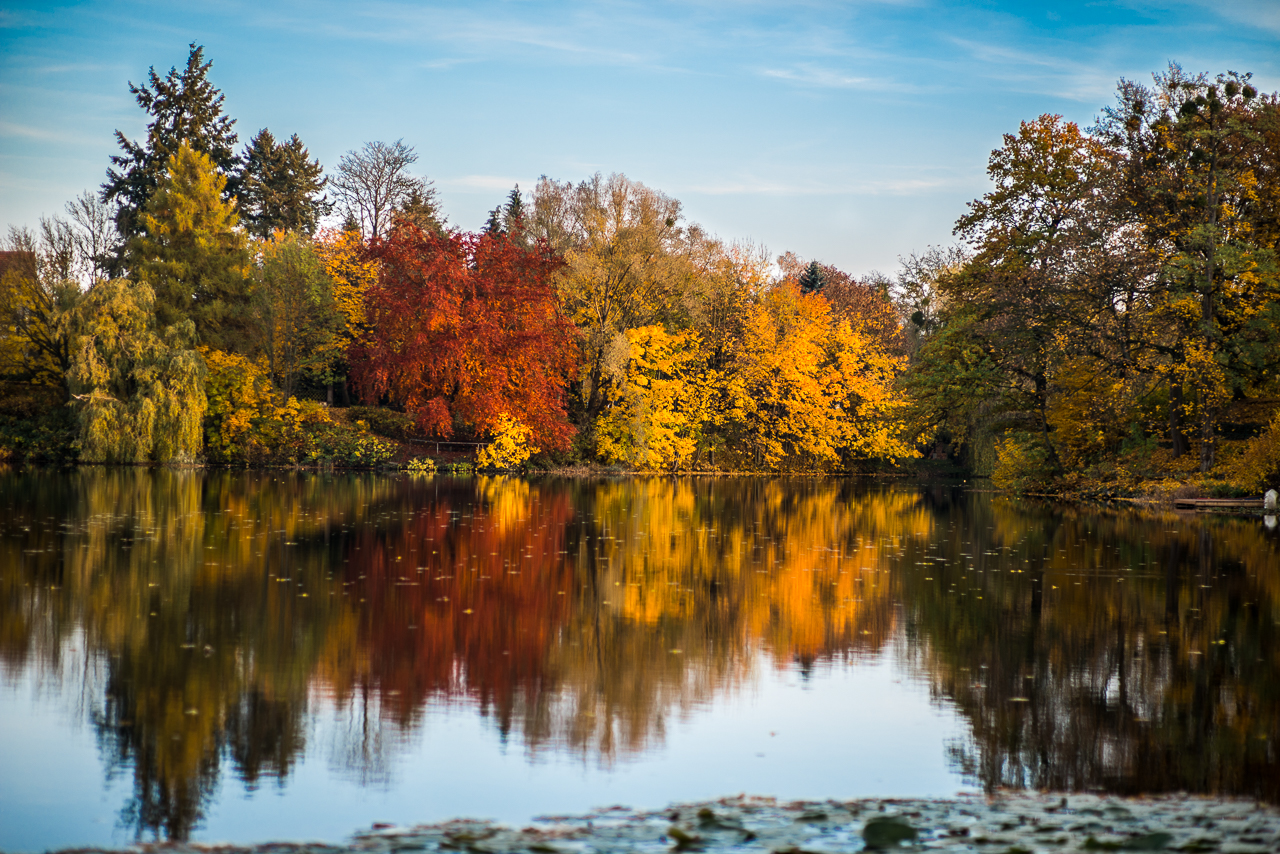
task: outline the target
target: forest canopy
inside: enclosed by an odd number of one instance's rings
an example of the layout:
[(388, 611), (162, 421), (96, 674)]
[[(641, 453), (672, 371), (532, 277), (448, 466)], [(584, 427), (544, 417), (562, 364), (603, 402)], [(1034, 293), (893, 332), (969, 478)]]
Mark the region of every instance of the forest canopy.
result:
[(1257, 90), (1247, 73), (1193, 74), (1172, 65), (1146, 85), (1123, 79), (1091, 128), (1049, 114), (1029, 119), (1005, 136), (987, 164), (992, 188), (956, 216), (956, 243), (903, 258), (896, 274), (851, 274), (821, 260), (720, 239), (686, 218), (680, 200), (618, 173), (513, 188), (476, 233), (451, 224), (412, 144), (365, 141), (327, 174), (296, 134), (262, 127), (242, 148), (201, 47), (193, 44), (185, 66), (128, 87), (149, 120), (145, 138), (118, 137), (105, 182), (32, 230), (11, 227), (0, 267), (0, 454), (91, 461), (379, 464), (392, 458), (395, 441), (493, 444), (484, 459), (666, 471), (880, 471), (912, 460), (994, 477), (1002, 489), (1123, 493), (1161, 479), (1197, 477), (1225, 488), (1254, 490), (1280, 477), (1280, 287), (1280, 100)]

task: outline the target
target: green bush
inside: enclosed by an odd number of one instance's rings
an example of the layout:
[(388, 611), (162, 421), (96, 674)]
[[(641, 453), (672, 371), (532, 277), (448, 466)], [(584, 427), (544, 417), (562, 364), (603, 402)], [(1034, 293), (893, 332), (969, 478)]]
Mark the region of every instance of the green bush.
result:
[(372, 467), (387, 463), (395, 454), (398, 448), (394, 443), (382, 438), (368, 434), (350, 426), (329, 421), (313, 423), (306, 431), (305, 450), (301, 462), (310, 463), (330, 463), (347, 466)]
[(210, 376), (206, 388), (209, 406), (205, 421), (205, 449), (210, 461), (218, 463), (272, 465), (329, 464), (358, 467), (374, 467), (388, 462), (398, 450), (395, 443), (374, 435), (359, 424), (348, 424), (335, 421), (326, 407), (316, 402), (286, 398), (273, 387), (263, 365), (233, 354), (205, 351)]
[(61, 393), (55, 388), (14, 383), (0, 386), (0, 459), (22, 462), (72, 462), (79, 454), (78, 429), (73, 410), (63, 402)]
[(993, 484), (999, 489), (1016, 493), (1042, 492), (1052, 484), (1054, 472), (1051, 464), (1052, 454), (1040, 436), (1024, 434), (1003, 439), (996, 444), (996, 463), (991, 476)]
[(345, 410), (351, 423), (361, 422), (373, 433), (389, 438), (400, 440), (406, 440), (416, 435), (416, 426), (412, 418), (403, 413), (380, 407), (353, 406)]
[(5, 459), (24, 462), (72, 462), (77, 459), (79, 451), (77, 422), (70, 407), (63, 406), (28, 418), (20, 418), (0, 413), (0, 461)]

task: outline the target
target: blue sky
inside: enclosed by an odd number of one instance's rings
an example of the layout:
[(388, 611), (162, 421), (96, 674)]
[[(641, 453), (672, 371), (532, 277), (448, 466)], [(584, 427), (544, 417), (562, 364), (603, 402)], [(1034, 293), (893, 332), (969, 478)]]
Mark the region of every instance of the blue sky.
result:
[(403, 139), (420, 153), (417, 172), (435, 181), (452, 224), (475, 230), (516, 181), (526, 189), (542, 174), (564, 181), (617, 170), (683, 200), (686, 217), (728, 240), (745, 238), (857, 272), (895, 270), (899, 255), (952, 241), (951, 228), (967, 201), (984, 193), (987, 155), (1020, 121), (1055, 112), (1086, 125), (1110, 102), (1119, 77), (1146, 81), (1173, 59), (1191, 71), (1252, 71), (1262, 91), (1280, 89), (1280, 0), (1055, 3), (939, 0), (596, 2), (489, 0), (470, 2), (135, 2), (31, 3), (9, 0), (0, 12), (0, 224), (29, 225), (103, 179), (117, 128), (136, 139), (146, 125), (126, 86), (185, 61), (189, 41), (203, 44), (243, 142), (264, 126), (280, 138), (296, 132), (327, 168), (364, 141)]

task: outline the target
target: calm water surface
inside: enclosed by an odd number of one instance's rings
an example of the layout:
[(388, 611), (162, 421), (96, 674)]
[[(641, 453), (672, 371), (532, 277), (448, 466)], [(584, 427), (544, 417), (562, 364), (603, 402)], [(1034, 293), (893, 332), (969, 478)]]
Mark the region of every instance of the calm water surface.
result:
[(582, 481), (88, 470), (74, 473), (0, 471), (0, 850), (19, 851), (156, 838), (254, 841), (287, 838), (339, 840), (375, 821), (411, 823), (468, 815), (515, 821), (620, 802), (639, 807), (746, 792), (791, 798), (952, 794), (963, 788), (1007, 786), (1128, 792), (1176, 790), (1245, 794), (1280, 802), (1280, 539), (1259, 521), (1091, 512), (1021, 503), (953, 487), (762, 479)]

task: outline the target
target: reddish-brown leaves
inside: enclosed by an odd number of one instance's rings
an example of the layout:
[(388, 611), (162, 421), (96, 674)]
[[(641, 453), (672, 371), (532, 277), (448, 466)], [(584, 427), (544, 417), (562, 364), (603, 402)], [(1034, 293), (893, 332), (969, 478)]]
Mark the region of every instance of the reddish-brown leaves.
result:
[(544, 244), (525, 249), (502, 235), (456, 233), (439, 235), (403, 223), (385, 240), (378, 240), (369, 252), (381, 262), (379, 280), (366, 296), (368, 331), (351, 349), (352, 376), (362, 396), (371, 401), (385, 396), (404, 406), (423, 430), (448, 437), (458, 423), (483, 434), (491, 430), (505, 412), (532, 429), (533, 442), (546, 450), (566, 447), (573, 433), (565, 411), (565, 387), (578, 362), (575, 328), (559, 314), (551, 277), (562, 263)]

